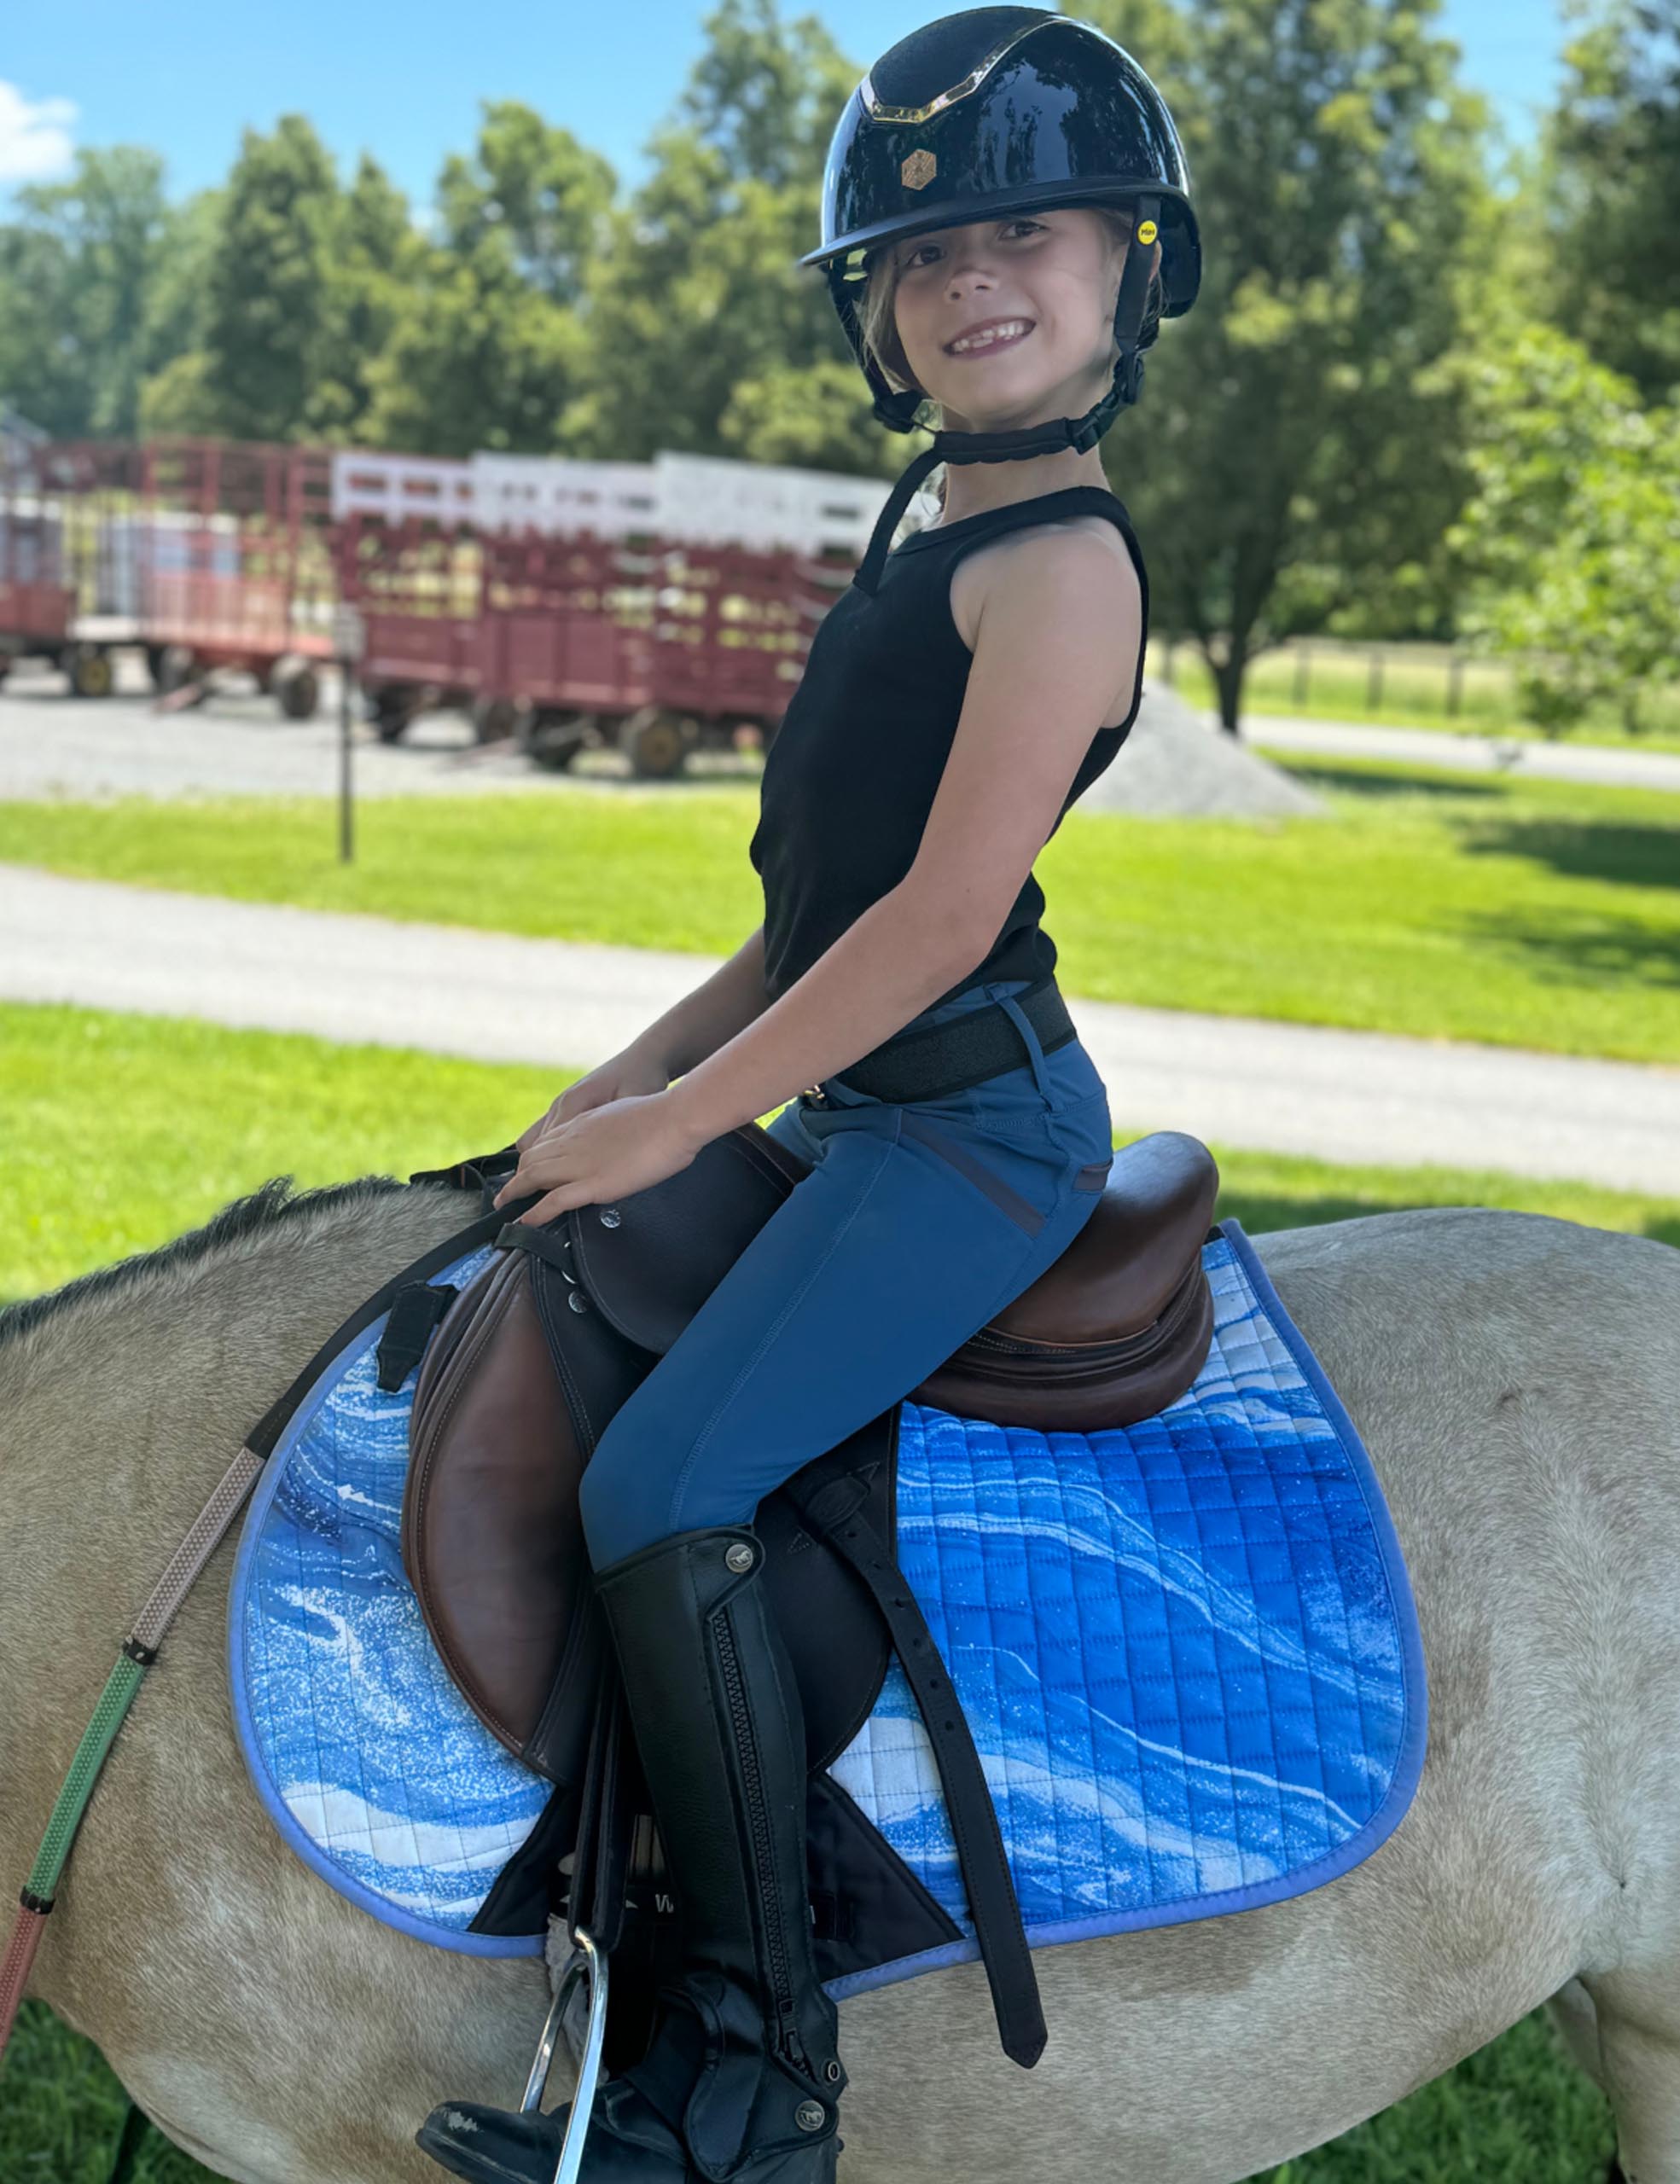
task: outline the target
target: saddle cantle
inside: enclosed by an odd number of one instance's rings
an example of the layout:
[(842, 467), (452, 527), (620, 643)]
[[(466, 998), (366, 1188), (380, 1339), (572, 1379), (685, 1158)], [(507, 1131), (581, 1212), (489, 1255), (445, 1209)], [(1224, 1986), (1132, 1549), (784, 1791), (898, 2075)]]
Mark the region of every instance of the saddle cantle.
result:
[[(544, 1228), (509, 1227), (497, 1257), (450, 1306), (425, 1352), (415, 1399), (402, 1537), (404, 1565), (439, 1655), (475, 1714), (509, 1750), (558, 1783), (580, 1780), (605, 1643), (577, 1506), (578, 1480), (602, 1429), (805, 1172), (806, 1165), (753, 1124), (712, 1141), (684, 1170), (614, 1205), (575, 1208)], [(915, 1390), (908, 1399), (998, 1424), (1078, 1430), (1131, 1424), (1157, 1413), (1189, 1388), (1206, 1358), (1212, 1334), (1212, 1303), (1200, 1258), (1218, 1184), (1207, 1148), (1186, 1134), (1161, 1131), (1122, 1149), (1094, 1214), (1060, 1260)], [(764, 1502), (755, 1524), (767, 1546), (766, 1577), (805, 1698), (811, 1764), (817, 1771), (846, 1747), (875, 1702), (891, 1651), (876, 1604), (846, 1561), (801, 1516), (817, 1487), (845, 1478), (887, 1548), (894, 1547), (896, 1403)]]
[(1207, 1355), (1213, 1327), (1212, 1298), (1200, 1258), (1218, 1194), (1218, 1167), (1206, 1146), (1188, 1134), (1162, 1130), (1136, 1141), (1119, 1152), (1097, 1207), (1073, 1241), (1043, 1274), (910, 1394), (911, 1401), (1000, 1425), (1077, 1431), (1132, 1425), (1165, 1409), (1190, 1386)]

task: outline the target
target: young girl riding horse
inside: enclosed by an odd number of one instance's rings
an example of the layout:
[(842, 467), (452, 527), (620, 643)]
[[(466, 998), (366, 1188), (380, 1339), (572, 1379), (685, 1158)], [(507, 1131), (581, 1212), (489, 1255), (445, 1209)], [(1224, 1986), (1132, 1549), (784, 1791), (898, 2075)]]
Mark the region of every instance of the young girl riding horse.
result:
[[(941, 427), (891, 494), (852, 585), (826, 616), (765, 764), (752, 859), (764, 882), (764, 921), (711, 979), (566, 1094), (525, 1133), (505, 1199), (543, 1192), (526, 1222), (625, 1197), (683, 1170), (705, 1143), (792, 1099), (770, 1128), (809, 1170), (610, 1423), (582, 1478), (584, 1523), (682, 1923), (683, 1962), (642, 2062), (607, 2085), (589, 2123), (581, 2176), (641, 2184), (819, 2184), (835, 2176), (840, 2093), (837, 2013), (813, 1966), (805, 1865), (805, 1740), (799, 1691), (763, 1595), (759, 1500), (915, 1387), (1059, 1258), (1094, 1211), (1113, 1153), (1107, 1095), (1059, 996), (1032, 862), (1073, 802), (1113, 758), (1137, 712), (1148, 611), (1144, 562), (1125, 508), (1107, 487), (1096, 443), (1142, 386), (1142, 352), (1196, 297), (1200, 256), (1181, 148), (1161, 96), (1132, 59), (1094, 27), (1036, 8), (987, 6), (942, 19), (893, 45), (857, 88), (834, 133), (826, 175), (819, 265), (883, 423), (908, 432), (930, 402)], [(480, 2184), (550, 2184), (567, 2120), (450, 2100), (427, 2118), (418, 2143), (445, 2167)], [(914, 489), (937, 460), (949, 464), (939, 519), (888, 550)]]

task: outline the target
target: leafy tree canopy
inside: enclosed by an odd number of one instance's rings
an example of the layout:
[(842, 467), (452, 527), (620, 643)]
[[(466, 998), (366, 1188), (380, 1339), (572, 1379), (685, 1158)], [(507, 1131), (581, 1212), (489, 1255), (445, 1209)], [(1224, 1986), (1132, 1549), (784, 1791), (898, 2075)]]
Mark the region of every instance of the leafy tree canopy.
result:
[(1631, 379), (1645, 402), (1672, 401), (1680, 385), (1680, 0), (1574, 0), (1568, 13), (1585, 24), (1565, 50), (1566, 74), (1558, 104), (1544, 131), (1554, 277), (1549, 316), (1613, 369)]

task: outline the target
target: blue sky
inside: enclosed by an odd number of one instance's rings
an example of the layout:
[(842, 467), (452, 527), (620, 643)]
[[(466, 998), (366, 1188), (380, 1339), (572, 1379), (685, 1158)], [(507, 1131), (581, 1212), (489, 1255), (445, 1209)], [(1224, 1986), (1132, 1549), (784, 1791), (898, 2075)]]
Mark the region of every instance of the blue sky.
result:
[[(282, 9), (189, 0), (136, 7), (131, 0), (56, 0), (49, 7), (13, 0), (0, 49), (0, 201), (15, 182), (62, 171), (73, 145), (143, 142), (164, 153), (177, 195), (223, 177), (246, 125), (265, 128), (288, 109), (305, 112), (344, 164), (368, 148), (415, 200), (427, 201), (442, 156), (470, 146), (482, 97), (521, 97), (605, 154), (631, 184), (646, 170), (641, 147), (677, 92), (699, 46), (706, 7), (695, 0), (628, 0), (621, 6), (532, 5), (529, 0), (293, 0)], [(1462, 44), (1465, 80), (1490, 94), (1514, 141), (1527, 138), (1555, 83), (1564, 34), (1555, 0), (1445, 0), (1439, 27)], [(860, 67), (938, 9), (925, 0), (783, 0), (783, 14), (817, 12)]]

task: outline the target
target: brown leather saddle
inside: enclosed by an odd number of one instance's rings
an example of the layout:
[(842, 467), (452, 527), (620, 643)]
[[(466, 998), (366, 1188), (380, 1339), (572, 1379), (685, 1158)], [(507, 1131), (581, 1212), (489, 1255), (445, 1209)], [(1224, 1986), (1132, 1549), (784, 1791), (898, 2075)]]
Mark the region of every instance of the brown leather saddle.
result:
[[(606, 1646), (578, 1508), (578, 1480), (607, 1421), (676, 1339), (746, 1246), (808, 1171), (805, 1163), (753, 1124), (713, 1141), (680, 1173), (616, 1205), (576, 1208), (543, 1228), (509, 1225), (491, 1263), (456, 1298), (427, 1290), (418, 1319), (427, 1333), (413, 1409), (402, 1539), (404, 1565), (439, 1654), (473, 1711), (508, 1749), (558, 1784), (582, 1780)], [(908, 1399), (997, 1424), (1073, 1431), (1127, 1425), (1157, 1413), (1188, 1390), (1207, 1356), (1213, 1311), (1200, 1257), (1217, 1197), (1218, 1170), (1205, 1145), (1182, 1132), (1158, 1132), (1122, 1149), (1094, 1213), (1062, 1258), (908, 1396)], [(914, 1643), (857, 1541), (895, 1557), (897, 1403), (764, 1500), (754, 1522), (766, 1548), (766, 1577), (803, 1693), (813, 1774), (846, 1749), (874, 1705), (893, 1647)], [(445, 1173), (493, 1193), (514, 1165), (511, 1153)], [(400, 1296), (389, 1327), (416, 1324)]]

